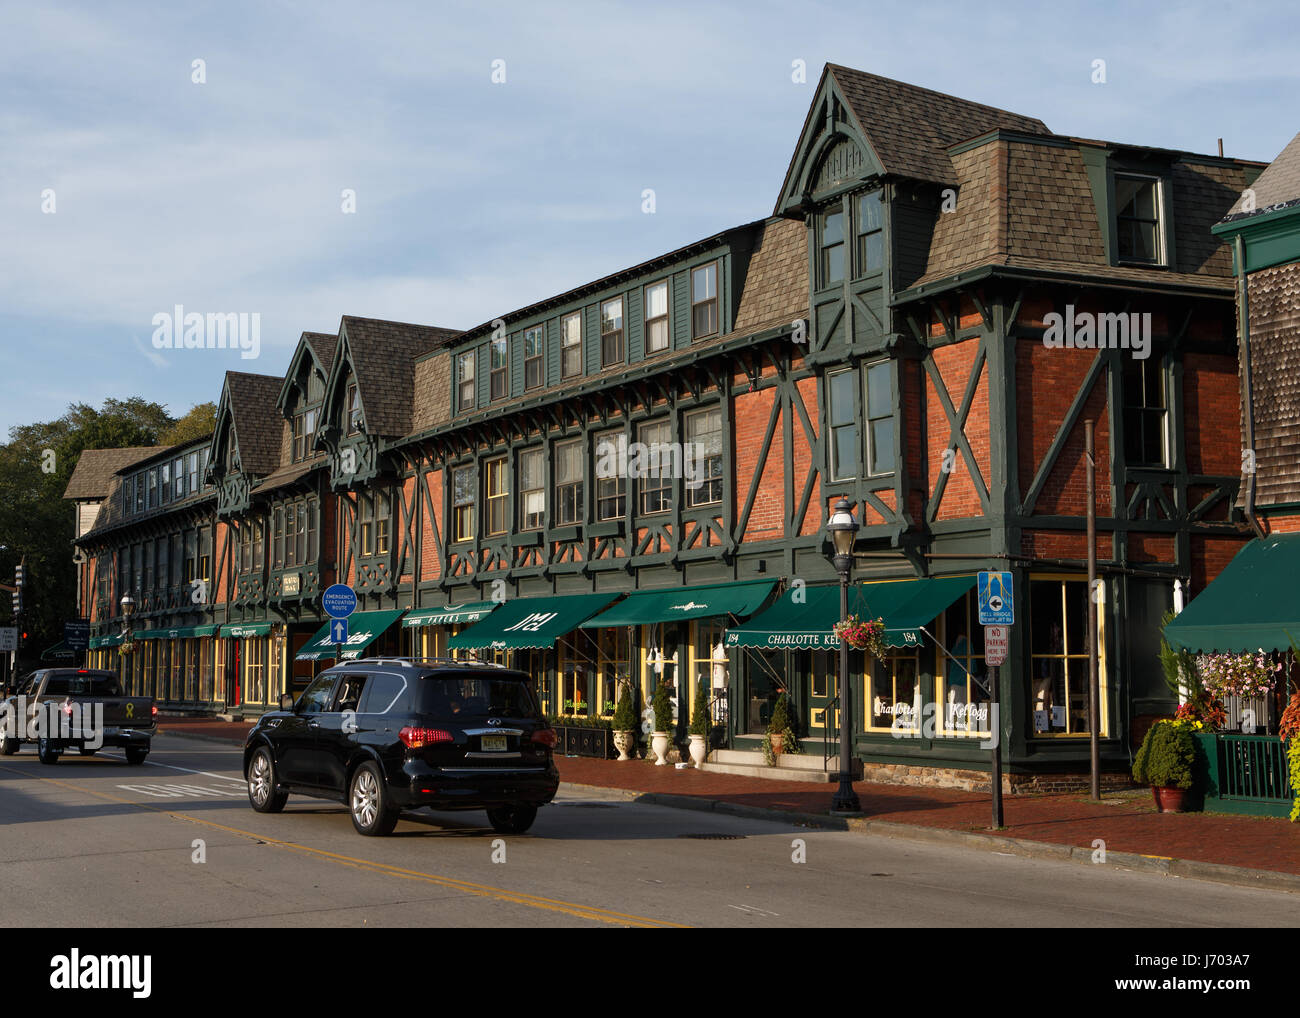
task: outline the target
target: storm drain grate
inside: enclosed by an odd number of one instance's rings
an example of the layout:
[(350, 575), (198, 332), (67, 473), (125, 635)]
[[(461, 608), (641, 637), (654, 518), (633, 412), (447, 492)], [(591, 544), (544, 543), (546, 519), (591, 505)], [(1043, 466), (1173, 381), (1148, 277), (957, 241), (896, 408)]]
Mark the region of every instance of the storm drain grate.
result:
[(748, 837), (744, 835), (734, 834), (708, 833), (687, 833), (676, 836), (679, 838), (699, 840), (741, 840)]

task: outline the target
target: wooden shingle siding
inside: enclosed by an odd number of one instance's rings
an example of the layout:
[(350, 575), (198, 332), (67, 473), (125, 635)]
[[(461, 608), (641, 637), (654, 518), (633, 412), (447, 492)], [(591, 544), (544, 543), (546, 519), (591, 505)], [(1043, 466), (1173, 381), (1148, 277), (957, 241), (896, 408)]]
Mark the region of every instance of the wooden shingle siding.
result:
[(1261, 506), (1300, 501), (1300, 390), (1300, 262), (1256, 271), (1248, 276), (1249, 319), (1255, 426), (1255, 445), (1257, 469), (1256, 503)]

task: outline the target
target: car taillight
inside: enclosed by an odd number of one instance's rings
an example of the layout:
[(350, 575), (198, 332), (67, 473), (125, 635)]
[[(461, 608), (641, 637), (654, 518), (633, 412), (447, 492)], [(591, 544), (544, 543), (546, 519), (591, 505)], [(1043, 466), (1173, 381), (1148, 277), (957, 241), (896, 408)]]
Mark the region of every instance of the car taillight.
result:
[(158, 712), (158, 709), (156, 705), (151, 705), (151, 716), (157, 716)]
[(543, 744), (551, 748), (555, 747), (557, 743), (557, 733), (550, 728), (536, 730), (531, 737), (531, 741)]
[(449, 732), (444, 730), (421, 727), (406, 726), (400, 730), (399, 736), (404, 744), (409, 748), (418, 748), (439, 743), (454, 742), (454, 736)]

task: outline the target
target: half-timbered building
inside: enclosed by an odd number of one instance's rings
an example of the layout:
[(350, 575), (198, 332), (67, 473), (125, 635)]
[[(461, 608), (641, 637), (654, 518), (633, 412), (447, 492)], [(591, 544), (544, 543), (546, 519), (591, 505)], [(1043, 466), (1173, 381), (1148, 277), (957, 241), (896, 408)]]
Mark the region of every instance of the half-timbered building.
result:
[[(257, 712), (333, 658), (318, 595), (332, 581), (351, 584), (362, 601), (345, 654), (494, 655), (531, 671), (550, 713), (602, 717), (626, 680), (647, 700), (659, 682), (672, 685), (682, 737), (691, 704), (703, 695), (732, 754), (759, 749), (776, 694), (788, 691), (806, 754), (817, 755), (849, 724), (869, 777), (975, 783), (996, 726), (1012, 786), (1077, 781), (1087, 765), (1087, 607), (1083, 427), (1096, 423), (1102, 757), (1110, 770), (1126, 770), (1135, 720), (1168, 707), (1154, 652), (1175, 581), (1204, 587), (1247, 538), (1241, 507), (1233, 269), (1229, 248), (1209, 231), (1261, 169), (1248, 161), (1055, 135), (1041, 121), (832, 64), (823, 72), (770, 216), (706, 238), (461, 331), (345, 317), (335, 335), (304, 333), (285, 376), (227, 374), (203, 486), (142, 515), (101, 518), (79, 541), (106, 578), (90, 599), (98, 642), (116, 639), (122, 591), (148, 599), (149, 632), (179, 626), (213, 647), (214, 682), (183, 704)], [(858, 515), (851, 610), (886, 621), (891, 651), (875, 659), (851, 654), (852, 716), (837, 710), (838, 587), (825, 528), (829, 507), (846, 496)], [(210, 541), (204, 601), (160, 601), (141, 586), (152, 574), (116, 564), (152, 535), (191, 529)], [(983, 568), (1013, 573), (1017, 616), (994, 717), (973, 586)], [(123, 486), (155, 468), (149, 460), (117, 474)]]

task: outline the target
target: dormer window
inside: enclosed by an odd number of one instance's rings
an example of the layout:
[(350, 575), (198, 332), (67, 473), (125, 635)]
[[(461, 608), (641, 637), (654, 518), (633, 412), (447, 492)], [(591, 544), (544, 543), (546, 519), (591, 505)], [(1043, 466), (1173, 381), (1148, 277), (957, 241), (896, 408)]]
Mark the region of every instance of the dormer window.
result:
[(473, 409), (475, 405), (475, 351), (469, 351), (459, 355), (457, 359), (457, 407), (459, 411)]
[(316, 409), (311, 409), (295, 415), (292, 420), (293, 448), (292, 457), (295, 462), (304, 460), (310, 457), (316, 428)]
[(881, 271), (883, 267), (883, 214), (881, 198), (881, 192), (877, 190), (859, 197), (856, 204), (856, 254), (855, 275), (859, 277)]
[(1163, 264), (1165, 260), (1160, 216), (1161, 204), (1161, 181), (1156, 177), (1116, 174), (1114, 180), (1116, 219), (1116, 248), (1119, 261)]
[(501, 336), (492, 340), (489, 347), (490, 353), (490, 399), (494, 401), (505, 398), (507, 394), (507, 337)]
[(358, 387), (355, 382), (347, 387), (347, 435), (359, 434), (361, 421), (361, 407)]
[(713, 262), (694, 269), (691, 274), (692, 326), (692, 339), (700, 339), (717, 334), (719, 329), (718, 314), (718, 296), (717, 263)]
[(822, 288), (841, 282), (844, 278), (844, 216), (841, 208), (823, 215), (821, 230), (820, 259), (820, 284)]
[(544, 327), (540, 325), (524, 331), (524, 385), (526, 390), (537, 388), (543, 384), (543, 361)]

